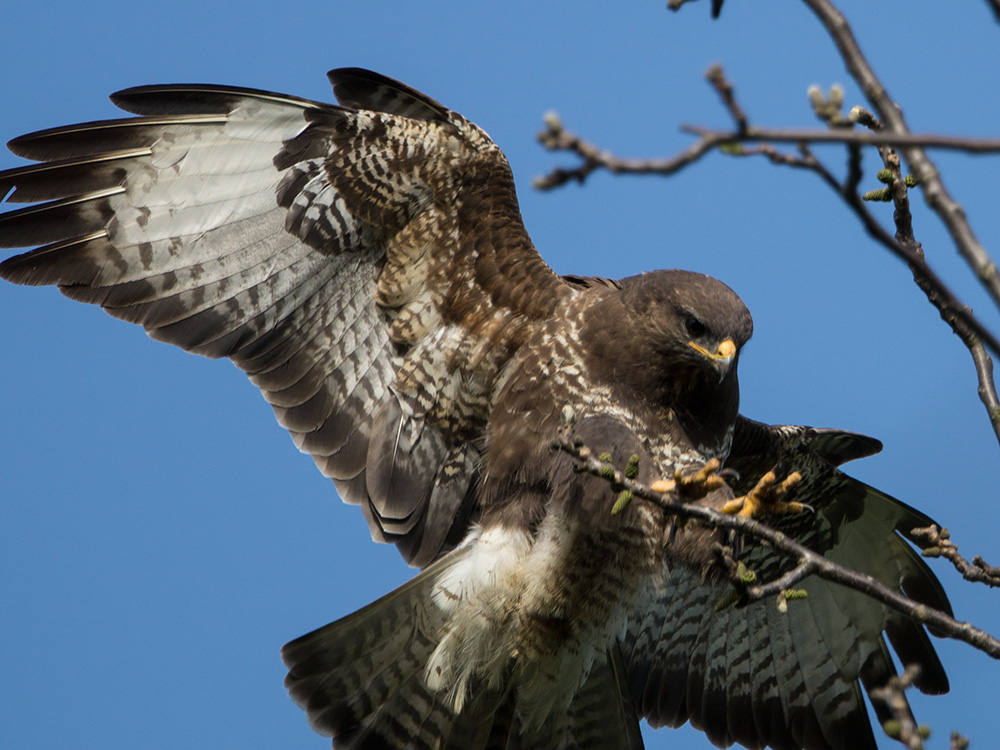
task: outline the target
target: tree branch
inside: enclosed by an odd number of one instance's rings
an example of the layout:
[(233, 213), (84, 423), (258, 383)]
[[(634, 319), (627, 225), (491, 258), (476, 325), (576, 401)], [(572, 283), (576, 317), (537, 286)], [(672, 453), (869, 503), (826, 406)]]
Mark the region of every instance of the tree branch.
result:
[[(920, 182), (926, 203), (942, 219), (959, 251), (996, 304), (1000, 308), (1000, 272), (974, 234), (962, 208), (948, 193), (935, 166), (921, 146), (900, 141), (898, 145), (912, 171)], [(901, 110), (892, 99), (869, 65), (845, 18), (829, 0), (802, 0), (819, 19), (834, 42), (848, 70), (883, 121), (887, 130), (898, 136), (906, 136), (909, 132)]]
[[(1000, 443), (1000, 405), (993, 377), (992, 360), (983, 348), (981, 337), (983, 330), (972, 322), (978, 323), (967, 307), (963, 306), (955, 299), (942, 298), (942, 294), (951, 295), (950, 291), (942, 284), (934, 283), (935, 278), (926, 263), (922, 246), (914, 237), (906, 182), (901, 172), (899, 158), (893, 145), (879, 146), (879, 152), (890, 175), (888, 180), (890, 196), (894, 204), (895, 239), (899, 246), (908, 256), (908, 262), (916, 284), (923, 290), (931, 303), (937, 307), (942, 318), (961, 339), (972, 355), (978, 379), (978, 394), (985, 407), (996, 438)], [(858, 121), (866, 125), (873, 132), (881, 132), (882, 123), (858, 106), (851, 113)], [(968, 314), (960, 316), (959, 311)]]
[(564, 129), (556, 113), (547, 113), (544, 119), (545, 130), (538, 132), (537, 139), (546, 149), (554, 151), (570, 151), (580, 157), (582, 164), (574, 168), (556, 168), (546, 175), (534, 178), (533, 185), (536, 189), (547, 190), (561, 186), (571, 181), (583, 183), (594, 170), (604, 169), (617, 174), (654, 174), (663, 176), (672, 174), (693, 163), (723, 143), (727, 139), (707, 137), (700, 139), (690, 147), (671, 158), (663, 160), (621, 159), (605, 151), (601, 151), (588, 142)]
[[(919, 288), (972, 354), (978, 380), (978, 392), (999, 443), (1000, 439), (1000, 402), (993, 379), (991, 360), (983, 345), (1000, 357), (1000, 340), (974, 316), (927, 263), (922, 249), (913, 237), (905, 183), (897, 162), (887, 194), (896, 202), (897, 237), (890, 235), (867, 208), (866, 202), (857, 190), (862, 177), (862, 145), (877, 145), (884, 159), (895, 152), (891, 146), (901, 141), (958, 149), (965, 145), (978, 152), (995, 151), (1000, 145), (1000, 140), (975, 139), (884, 132), (882, 122), (861, 107), (855, 107), (847, 119), (840, 115), (840, 103), (826, 100), (816, 91), (809, 92), (815, 112), (830, 126), (829, 130), (775, 130), (752, 127), (719, 66), (714, 66), (705, 74), (735, 122), (735, 130), (726, 131), (687, 126), (683, 129), (700, 136), (691, 147), (666, 160), (623, 160), (566, 131), (556, 115), (548, 114), (545, 120), (546, 129), (537, 135), (540, 142), (550, 150), (566, 150), (578, 156), (583, 163), (577, 168), (559, 168), (534, 181), (538, 189), (551, 189), (573, 180), (583, 183), (594, 170), (605, 169), (614, 173), (670, 175), (695, 162), (715, 148), (733, 156), (763, 155), (775, 164), (814, 171), (858, 217), (868, 234), (907, 264)], [(848, 175), (842, 182), (813, 155), (808, 143), (844, 143), (848, 151)], [(798, 155), (780, 152), (764, 141), (798, 142)], [(867, 130), (850, 129), (854, 122), (866, 126)], [(757, 142), (753, 149), (738, 145), (745, 142)]]
[[(565, 130), (556, 113), (547, 113), (544, 119), (545, 129), (538, 133), (537, 139), (547, 150), (572, 152), (584, 162), (576, 168), (556, 168), (546, 175), (536, 178), (533, 183), (536, 188), (546, 190), (561, 186), (572, 180), (582, 184), (592, 172), (602, 169), (618, 174), (650, 174), (665, 176), (673, 174), (704, 156), (716, 147), (743, 142), (841, 143), (864, 145), (897, 145), (901, 143), (973, 153), (1000, 153), (1000, 139), (988, 139), (908, 133), (902, 135), (841, 129), (835, 130), (805, 129), (769, 129), (744, 125), (734, 130), (719, 130), (684, 124), (680, 130), (699, 136), (698, 140), (689, 148), (668, 159), (622, 159)], [(714, 65), (706, 75), (711, 80), (718, 68)]]
[(993, 374), (993, 360), (986, 351), (981, 340), (974, 340), (967, 344), (973, 357), (979, 383), (978, 394), (980, 399), (987, 411), (995, 432), (1000, 439), (1000, 403), (994, 381)]
[[(748, 125), (734, 131), (721, 131), (693, 125), (681, 125), (681, 131), (726, 143), (752, 141), (784, 142), (799, 143), (852, 143), (866, 145), (882, 145), (926, 147), (960, 151), (970, 153), (1000, 153), (1000, 139), (977, 138), (930, 134), (911, 133), (899, 134), (841, 129), (833, 130), (807, 129), (785, 129), (763, 128)], [(718, 68), (714, 65), (710, 72)]]
[(904, 692), (912, 686), (919, 675), (919, 667), (910, 664), (905, 670), (903, 674), (891, 677), (885, 685), (870, 691), (871, 700), (883, 703), (892, 715), (892, 719), (886, 721), (881, 725), (887, 735), (905, 745), (910, 750), (924, 750), (923, 740), (929, 735), (929, 729), (916, 725)]
[(943, 528), (939, 529), (936, 525), (912, 530), (911, 535), (923, 540), (926, 546), (923, 547), (922, 554), (927, 557), (942, 557), (950, 561), (967, 581), (982, 583), (991, 587), (1000, 587), (1000, 568), (986, 564), (982, 557), (978, 555), (974, 557), (971, 563), (958, 553), (958, 546), (951, 542), (948, 530)]
[(552, 446), (576, 458), (579, 469), (603, 478), (636, 497), (652, 502), (667, 513), (681, 518), (696, 519), (714, 528), (732, 530), (764, 542), (797, 560), (797, 566), (775, 582), (757, 586), (748, 586), (745, 590), (746, 600), (753, 601), (771, 595), (776, 591), (783, 592), (808, 575), (813, 575), (845, 586), (866, 595), (892, 609), (940, 631), (946, 636), (966, 643), (996, 659), (1000, 659), (1000, 640), (968, 623), (960, 622), (945, 613), (912, 600), (869, 575), (862, 574), (835, 563), (792, 539), (788, 536), (746, 516), (725, 514), (702, 505), (682, 502), (676, 489), (661, 493), (628, 477), (626, 473), (600, 460), (573, 434), (571, 414)]

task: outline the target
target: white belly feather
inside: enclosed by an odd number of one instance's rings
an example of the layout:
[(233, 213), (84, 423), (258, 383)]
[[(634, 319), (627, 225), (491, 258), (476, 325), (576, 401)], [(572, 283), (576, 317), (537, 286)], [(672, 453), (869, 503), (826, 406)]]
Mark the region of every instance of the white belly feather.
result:
[(551, 508), (534, 538), (523, 531), (498, 526), (485, 530), (477, 527), (462, 545), (474, 547), (459, 563), (442, 573), (435, 587), (434, 602), (448, 616), (443, 635), (426, 668), (425, 679), (430, 690), (447, 692), (448, 702), (456, 712), (461, 710), (474, 683), (497, 689), (509, 679), (516, 689), (518, 708), (525, 726), (538, 726), (555, 711), (565, 711), (595, 664), (604, 662), (608, 646), (624, 636), (628, 614), (642, 609), (653, 593), (656, 575), (663, 565), (661, 535), (654, 527), (654, 513), (640, 513), (640, 524), (623, 525), (621, 532), (599, 534), (573, 523), (557, 510)]

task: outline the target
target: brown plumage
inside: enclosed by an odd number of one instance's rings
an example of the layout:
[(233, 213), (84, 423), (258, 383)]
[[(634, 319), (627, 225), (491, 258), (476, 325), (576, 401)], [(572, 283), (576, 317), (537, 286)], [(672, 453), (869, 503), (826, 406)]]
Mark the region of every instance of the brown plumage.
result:
[[(737, 358), (752, 331), (750, 315), (733, 290), (710, 277), (683, 271), (659, 271), (621, 280), (557, 276), (537, 254), (521, 222), (511, 174), (503, 154), (481, 129), (419, 92), (366, 70), (331, 72), (339, 107), (261, 91), (207, 86), (146, 86), (115, 94), (114, 103), (140, 117), (48, 130), (14, 139), (11, 150), (41, 163), (0, 173), (0, 191), (30, 207), (0, 215), (0, 246), (37, 248), (0, 263), (0, 276), (19, 284), (56, 284), (67, 295), (144, 326), (152, 337), (210, 357), (229, 357), (258, 386), (295, 442), (336, 485), (343, 500), (360, 505), (375, 540), (394, 543), (420, 575), (369, 607), (285, 646), (289, 691), (337, 748), (639, 748), (638, 716), (655, 725), (691, 722), (718, 744), (842, 750), (875, 746), (860, 690), (879, 686), (894, 672), (885, 637), (905, 661), (923, 665), (921, 688), (934, 693), (947, 689), (947, 680), (924, 629), (871, 601), (820, 581), (807, 581), (810, 599), (781, 616), (767, 603), (714, 612), (725, 587), (709, 574), (710, 544), (723, 537), (692, 525), (680, 529), (642, 501), (612, 517), (614, 494), (605, 481), (575, 472), (571, 459), (550, 449), (564, 406), (572, 406), (581, 438), (622, 464), (636, 454), (644, 482), (720, 459), (739, 471), (742, 492), (775, 464), (804, 473), (796, 498), (817, 512), (782, 520), (787, 530), (816, 549), (943, 609), (948, 603), (936, 579), (898, 534), (928, 522), (920, 513), (840, 473), (836, 465), (879, 450), (877, 441), (845, 432), (758, 424), (738, 415)], [(741, 554), (760, 574), (774, 574), (791, 564), (768, 549), (748, 544)], [(734, 495), (724, 487), (700, 501), (718, 507)]]

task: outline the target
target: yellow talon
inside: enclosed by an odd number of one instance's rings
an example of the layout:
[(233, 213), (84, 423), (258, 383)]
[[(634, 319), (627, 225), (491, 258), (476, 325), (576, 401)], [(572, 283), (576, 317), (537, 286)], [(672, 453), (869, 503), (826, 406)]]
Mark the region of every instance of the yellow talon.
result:
[(671, 492), (676, 488), (676, 483), (672, 480), (661, 479), (654, 482), (649, 487), (655, 492), (666, 494)]
[(755, 518), (769, 514), (800, 513), (808, 509), (807, 505), (793, 501), (784, 501), (780, 499), (802, 481), (800, 472), (792, 472), (780, 484), (776, 484), (778, 478), (772, 470), (763, 475), (752, 490), (745, 495), (728, 502), (722, 508), (722, 513), (735, 514), (750, 518)]
[(711, 458), (703, 467), (693, 474), (682, 474), (679, 470), (675, 472), (674, 480), (676, 485), (677, 491), (687, 499), (694, 500), (700, 499), (725, 485), (725, 479), (718, 473), (722, 463), (717, 458)]
[(697, 500), (718, 489), (724, 485), (725, 481), (719, 472), (721, 465), (719, 459), (712, 458), (703, 467), (691, 474), (686, 474), (676, 469), (673, 479), (661, 479), (651, 483), (650, 488), (656, 492), (665, 493), (676, 492), (686, 500)]

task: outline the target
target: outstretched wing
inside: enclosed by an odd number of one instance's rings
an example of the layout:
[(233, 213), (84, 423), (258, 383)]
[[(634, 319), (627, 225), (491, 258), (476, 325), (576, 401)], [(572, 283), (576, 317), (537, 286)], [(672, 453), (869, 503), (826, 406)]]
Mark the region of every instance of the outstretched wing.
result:
[[(948, 680), (923, 626), (856, 592), (812, 576), (802, 583), (808, 598), (791, 601), (783, 614), (772, 600), (715, 611), (725, 590), (705, 583), (697, 574), (679, 567), (666, 574), (664, 597), (631, 623), (624, 650), (638, 711), (654, 726), (678, 726), (689, 720), (720, 747), (737, 742), (749, 747), (875, 748), (861, 690), (881, 686), (895, 672), (886, 639), (903, 663), (921, 665), (918, 688), (931, 693), (947, 692)], [(854, 433), (789, 426), (774, 427), (739, 418), (729, 465), (741, 474), (736, 492), (745, 492), (769, 469), (803, 472), (804, 479), (795, 491), (795, 499), (813, 506), (815, 513), (772, 519), (770, 523), (837, 562), (903, 590), (909, 597), (950, 613), (947, 597), (933, 573), (900, 535), (931, 522), (925, 515), (837, 470), (836, 464), (880, 451), (879, 441)], [(764, 580), (771, 580), (792, 567), (795, 561), (749, 542), (740, 558)], [(880, 720), (888, 719), (881, 704), (874, 704)]]
[(197, 85), (139, 87), (117, 93), (111, 100), (138, 118), (98, 122), (37, 132), (10, 142), (13, 153), (42, 163), (0, 173), (0, 196), (33, 206), (0, 215), (0, 247), (38, 248), (0, 263), (0, 277), (22, 284), (55, 284), (72, 299), (101, 305), (109, 314), (142, 325), (152, 337), (209, 357), (227, 357), (251, 377), (301, 450), (310, 454), (348, 502), (361, 504), (375, 540), (396, 542), (409, 564), (424, 566), (457, 541), (474, 510), (471, 496), (480, 436), (502, 368), (533, 324), (573, 291), (541, 261), (522, 225), (509, 166), (485, 132), (433, 100), (397, 82), (366, 71), (348, 68), (329, 74), (341, 107), (255, 90)]

